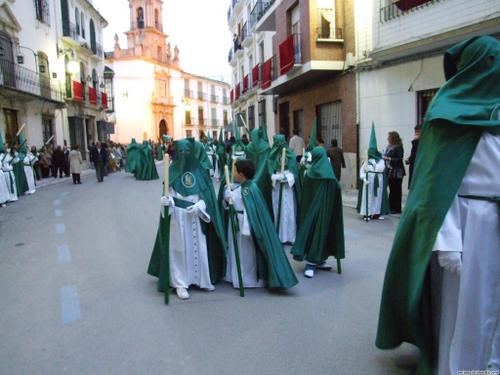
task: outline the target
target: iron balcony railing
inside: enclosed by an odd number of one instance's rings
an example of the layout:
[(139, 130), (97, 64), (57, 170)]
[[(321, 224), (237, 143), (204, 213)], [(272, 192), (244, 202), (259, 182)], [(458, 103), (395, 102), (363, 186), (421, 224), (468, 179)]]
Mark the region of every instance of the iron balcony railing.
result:
[(217, 103), (218, 101), (218, 97), (217, 95), (213, 95), (213, 93), (210, 97), (211, 102)]
[(252, 36), (252, 32), (250, 22), (248, 21), (244, 23), (242, 31), (242, 41), (244, 41), (247, 37), (251, 37)]
[(193, 93), (194, 92), (188, 89), (184, 89), (184, 97), (194, 98)]
[(0, 87), (6, 88), (33, 95), (41, 98), (48, 99), (58, 102), (64, 102), (64, 91), (58, 81), (51, 80), (50, 78), (28, 69), (15, 64), (9, 60), (0, 59)]
[(274, 4), (275, 0), (258, 0), (251, 12), (250, 21), (252, 26), (262, 18), (270, 7)]
[(76, 41), (78, 41), (78, 37), (77, 26), (74, 24), (70, 22), (66, 22), (68, 23), (63, 23), (62, 28), (64, 38), (65, 37), (69, 37)]
[(341, 28), (332, 28), (326, 27), (328, 28), (317, 27), (319, 28), (316, 28), (317, 35), (317, 39), (343, 39), (343, 35), (342, 30)]
[(91, 48), (91, 49), (94, 54), (95, 55), (101, 58), (103, 58), (103, 50), (102, 46), (98, 43), (92, 43)]
[(197, 92), (197, 98), (200, 100), (206, 100), (206, 94), (202, 92)]

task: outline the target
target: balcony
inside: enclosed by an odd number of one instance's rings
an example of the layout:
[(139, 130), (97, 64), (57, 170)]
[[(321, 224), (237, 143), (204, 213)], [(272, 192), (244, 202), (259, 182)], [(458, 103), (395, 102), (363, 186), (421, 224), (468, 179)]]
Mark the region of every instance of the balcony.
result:
[(193, 91), (192, 91), (188, 89), (184, 89), (184, 97), (190, 98), (194, 98), (194, 96)]
[(48, 100), (54, 103), (64, 103), (64, 92), (59, 82), (38, 73), (17, 65), (7, 60), (0, 59), (0, 90), (3, 98), (7, 96), (4, 90), (9, 90), (18, 94), (25, 94), (36, 99)]
[(142, 29), (153, 29), (163, 32), (163, 26), (161, 22), (157, 21), (156, 20), (153, 26), (150, 26), (146, 25), (144, 21), (140, 21), (138, 22), (131, 22), (130, 25), (131, 30)]
[(242, 46), (245, 47), (250, 47), (252, 44), (254, 39), (252, 33), (251, 26), (250, 22), (247, 21), (243, 26), (242, 33)]
[(104, 51), (102, 46), (99, 43), (91, 42), (91, 49), (94, 54), (94, 56), (100, 59), (103, 59), (104, 55)]
[(235, 35), (233, 39), (233, 50), (235, 59), (237, 59), (243, 57), (244, 53), (244, 51), (242, 45), (242, 37), (237, 35)]
[[(68, 43), (75, 46), (78, 46), (80, 37), (79, 34), (79, 27), (76, 25), (72, 23), (68, 22), (69, 23), (63, 23), (62, 28), (62, 39)], [(84, 32), (82, 28), (82, 36)]]
[(206, 100), (206, 94), (202, 92), (197, 92), (197, 99), (202, 100)]
[(210, 101), (213, 103), (217, 103), (218, 101), (218, 97), (217, 95), (213, 95), (213, 93), (210, 97)]
[(342, 42), (344, 41), (343, 34), (343, 30), (340, 28), (324, 28), (318, 27), (317, 29), (316, 27), (317, 38), (316, 36), (316, 41), (321, 42), (329, 42), (327, 41), (336, 42)]
[(251, 12), (250, 18), (252, 27), (256, 26), (255, 31), (276, 31), (275, 15), (275, 11), (277, 6), (280, 2), (275, 0), (258, 0)]

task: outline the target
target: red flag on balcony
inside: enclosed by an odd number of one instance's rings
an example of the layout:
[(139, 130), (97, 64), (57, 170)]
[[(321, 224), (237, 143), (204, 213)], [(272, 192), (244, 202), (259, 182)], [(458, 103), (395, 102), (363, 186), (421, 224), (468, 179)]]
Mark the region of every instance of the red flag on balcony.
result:
[(92, 104), (97, 105), (97, 94), (95, 89), (91, 87), (89, 87), (89, 100), (90, 104)]
[(243, 79), (243, 86), (242, 93), (246, 93), (244, 92), (248, 91), (248, 75), (246, 75)]
[(279, 47), (280, 65), (280, 75), (286, 74), (289, 70), (290, 71), (294, 64), (294, 46), (293, 42), (294, 36), (292, 33)]
[(400, 0), (394, 3), (399, 9), (403, 11), (407, 11), (413, 8), (431, 1), (432, 0)]
[(238, 83), (235, 88), (235, 100), (239, 99), (240, 93), (240, 83)]
[(230, 93), (230, 103), (233, 103), (234, 101), (234, 90), (231, 90)]
[(252, 87), (256, 87), (258, 86), (259, 78), (259, 64), (257, 64), (252, 70)]
[(271, 86), (272, 76), (271, 78), (272, 64), (272, 58), (262, 64), (262, 84), (261, 89), (265, 89)]
[(74, 100), (83, 102), (83, 94), (82, 85), (80, 82), (74, 81), (73, 82), (73, 96)]
[(108, 109), (108, 101), (107, 94), (103, 92), (101, 92), (101, 97), (102, 107)]

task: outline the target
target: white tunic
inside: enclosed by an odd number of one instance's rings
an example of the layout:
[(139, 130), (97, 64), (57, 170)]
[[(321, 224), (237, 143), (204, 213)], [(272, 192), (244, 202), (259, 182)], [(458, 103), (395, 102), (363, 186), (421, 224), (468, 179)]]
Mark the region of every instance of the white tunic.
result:
[(287, 170), (285, 170), (284, 175), (287, 181), (283, 183), (273, 181), (272, 196), (272, 200), (274, 216), (274, 223), (277, 224), (280, 189), (282, 189), (282, 196), (279, 235), (280, 241), (283, 243), (289, 242), (294, 244), (296, 236), (296, 214), (297, 216), (296, 207), (297, 205), (294, 187), (295, 181), (294, 175)]
[[(170, 221), (170, 239), (169, 243), (170, 265), (170, 285), (175, 288), (182, 287), (187, 288), (191, 285), (196, 285), (202, 288), (211, 288), (212, 284), (210, 278), (206, 237), (203, 233), (201, 228), (200, 219), (208, 223), (212, 220), (206, 210), (206, 206), (204, 202), (198, 194), (183, 197), (170, 187), (169, 193), (171, 198), (169, 207)], [(176, 207), (173, 202), (172, 197), (178, 199), (194, 203), (200, 210), (198, 215), (189, 215), (184, 208)]]
[[(241, 194), (241, 188), (239, 185), (233, 192), (233, 202), (234, 210), (237, 211), (236, 215), (240, 231), (237, 234), (237, 239), (239, 254), (243, 285), (246, 288), (263, 287), (266, 285), (264, 279), (257, 280), (257, 266), (255, 246), (251, 235), (250, 228), (244, 207), (244, 203)], [(239, 288), (239, 283), (235, 256), (232, 230), (230, 217), (228, 220), (228, 247), (227, 266), (225, 280), (231, 283), (234, 288)], [(228, 209), (225, 200), (224, 207)]]
[(33, 169), (33, 165), (38, 159), (37, 157), (30, 152), (28, 152), (23, 161), (24, 165), (24, 170), (28, 186), (28, 191), (24, 193), (26, 194), (24, 195), (33, 194), (37, 191), (36, 190), (35, 179)]
[(457, 195), (472, 195), (488, 197), (500, 197), (500, 175), (497, 170), (500, 163), (500, 137), (485, 133), (480, 140), (466, 173), (437, 237), (433, 250), (462, 252), (462, 267), (461, 276), (443, 268), (442, 303), (439, 349), (439, 375), (453, 375), (462, 370), (481, 370), (500, 371), (500, 231), (499, 208), (496, 203), (460, 197)]
[[(4, 173), (2, 169), (0, 169), (0, 204), (6, 203), (10, 200), (8, 199), (10, 195), (8, 190), (8, 186), (6, 180), (5, 176), (4, 178)], [(4, 153), (0, 153), (0, 161), (4, 158)]]
[[(369, 182), (368, 187), (365, 182), (363, 185), (361, 197), (360, 214), (364, 216), (378, 215), (381, 214), (383, 191), (383, 173), (385, 169), (385, 162), (382, 158), (377, 162), (373, 159), (369, 159), (368, 167), (366, 169), (366, 161), (364, 161), (360, 170), (360, 177), (364, 182), (365, 178)], [(378, 179), (379, 184), (376, 196), (375, 194), (375, 179)], [(368, 189), (368, 214), (366, 209), (367, 187)]]
[(17, 188), (15, 181), (15, 177), (12, 164), (16, 164), (19, 160), (18, 156), (13, 157), (10, 153), (7, 153), (4, 160), (4, 155), (2, 155), (0, 161), (3, 159), (2, 169), (6, 183), (7, 187), (7, 201), (18, 201)]

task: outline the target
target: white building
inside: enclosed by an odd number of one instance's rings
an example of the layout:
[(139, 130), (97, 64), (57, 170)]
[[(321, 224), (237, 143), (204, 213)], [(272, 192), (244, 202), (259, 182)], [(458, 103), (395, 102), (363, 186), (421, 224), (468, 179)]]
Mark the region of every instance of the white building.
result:
[[(500, 34), (500, 2), (488, 0), (398, 0), (381, 0), (365, 1), (357, 0), (356, 5), (356, 16), (357, 38), (358, 102), (360, 133), (360, 153), (364, 153), (363, 147), (368, 147), (372, 120), (375, 125), (379, 149), (384, 149), (387, 144), (387, 132), (396, 130), (403, 139), (406, 158), (410, 153), (414, 126), (421, 123), (426, 110), (434, 94), (445, 82), (443, 70), (443, 53), (450, 47), (457, 43), (477, 35), (490, 35), (498, 38)], [(408, 187), (405, 181), (402, 186)]]
[[(0, 4), (0, 109), (4, 115), (0, 118), (0, 131), (5, 141), (10, 142), (25, 123), (22, 133), (30, 145), (41, 146), (49, 140), (56, 145), (80, 145), (84, 159), (88, 160), (86, 145), (98, 139), (99, 135), (99, 121), (105, 119), (108, 102), (105, 92), (102, 41), (102, 29), (107, 26), (107, 22), (93, 6), (91, 1), (81, 0), (58, 0), (51, 2), (47, 0), (8, 0)], [(106, 126), (100, 125), (101, 133), (105, 137)]]
[[(232, 71), (232, 88), (230, 94), (230, 98), (233, 115), (240, 114), (250, 131), (262, 124), (266, 124), (268, 136), (271, 142), (275, 132), (275, 120), (276, 106), (273, 95), (262, 95), (262, 64), (273, 56), (273, 45), (272, 41), (275, 31), (257, 31), (256, 26), (270, 1), (254, 0), (231, 0), (228, 12), (228, 27), (233, 37), (233, 44), (229, 52), (228, 58)], [(226, 130), (232, 133), (232, 127), (230, 126)]]
[[(172, 135), (176, 139), (192, 136), (198, 138), (200, 130), (218, 132), (227, 118), (229, 107), (228, 93), (229, 85), (223, 82), (207, 79), (181, 70), (179, 46), (171, 46), (168, 40), (168, 35), (163, 32), (162, 13), (162, 0), (129, 0), (130, 14), (130, 30), (126, 31), (127, 47), (122, 49), (119, 42), (119, 37), (115, 36), (114, 52), (106, 54), (106, 64), (114, 73), (114, 107), (116, 114), (115, 132), (111, 139), (123, 143), (129, 143), (133, 137), (139, 143), (146, 139), (156, 141), (164, 134)], [(190, 49), (197, 46), (185, 46)]]

